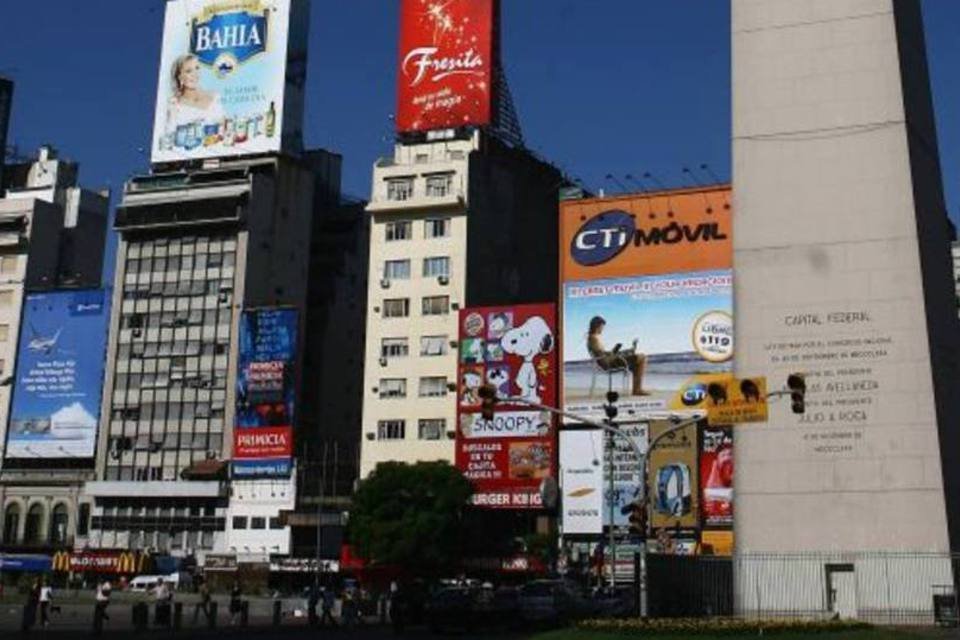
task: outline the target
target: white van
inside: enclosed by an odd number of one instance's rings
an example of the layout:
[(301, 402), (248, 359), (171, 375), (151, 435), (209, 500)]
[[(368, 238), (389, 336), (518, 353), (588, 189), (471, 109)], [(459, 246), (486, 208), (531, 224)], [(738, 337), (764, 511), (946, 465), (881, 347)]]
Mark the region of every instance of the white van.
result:
[(127, 584), (127, 590), (133, 592), (146, 592), (150, 591), (156, 587), (157, 583), (161, 580), (170, 587), (175, 590), (179, 587), (179, 572), (168, 575), (144, 575), (135, 577)]

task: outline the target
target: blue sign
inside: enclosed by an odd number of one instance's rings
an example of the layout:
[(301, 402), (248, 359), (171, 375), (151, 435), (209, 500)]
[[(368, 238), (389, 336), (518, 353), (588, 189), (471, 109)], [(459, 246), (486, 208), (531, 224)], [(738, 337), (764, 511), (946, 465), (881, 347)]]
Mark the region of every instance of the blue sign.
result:
[(0, 572), (7, 571), (19, 571), (35, 573), (46, 573), (51, 571), (52, 563), (51, 556), (43, 555), (16, 555), (0, 554)]
[(26, 296), (22, 318), (6, 452), (6, 458), (91, 458), (95, 452), (105, 362), (109, 315), (104, 290), (82, 290), (30, 294)]
[[(294, 426), (296, 387), (297, 311), (293, 309), (259, 309), (244, 311), (240, 319), (238, 369), (236, 391), (236, 424), (234, 446), (238, 447), (240, 433), (249, 429), (284, 427), (291, 431)], [(236, 454), (244, 460), (234, 461), (234, 476), (289, 475), (290, 458), (277, 458), (274, 451), (272, 456), (259, 458)]]
[(238, 478), (289, 477), (292, 469), (292, 462), (290, 458), (278, 458), (274, 459), (240, 460), (234, 460), (232, 464), (233, 473), (232, 474), (234, 478)]
[(634, 219), (629, 213), (621, 210), (609, 210), (601, 213), (586, 221), (574, 236), (570, 248), (572, 260), (583, 266), (593, 266), (604, 263), (619, 255), (634, 238), (636, 227)]
[(257, 15), (241, 12), (215, 14), (208, 22), (194, 24), (191, 40), (191, 52), (195, 54), (202, 63), (215, 67), (218, 75), (224, 76), (232, 72), (237, 64), (241, 64), (257, 54), (266, 51), (267, 35), (267, 14)]

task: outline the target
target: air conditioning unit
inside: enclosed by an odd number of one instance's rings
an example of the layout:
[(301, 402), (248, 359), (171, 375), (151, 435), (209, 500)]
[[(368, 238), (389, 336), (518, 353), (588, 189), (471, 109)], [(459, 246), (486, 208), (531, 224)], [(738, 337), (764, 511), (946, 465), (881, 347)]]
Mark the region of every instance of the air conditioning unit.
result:
[(371, 440), (371, 441), (376, 439), (376, 434), (372, 432), (367, 432), (366, 435), (367, 440)]
[(454, 440), (456, 436), (456, 432), (451, 430), (452, 431), (447, 431), (446, 434), (447, 438), (451, 440)]
[(449, 284), (449, 277), (445, 275), (440, 275), (437, 279), (439, 284), (445, 286)]
[(455, 340), (451, 340), (449, 343), (450, 348), (454, 349), (458, 348), (458, 342)]
[(382, 278), (380, 282), (380, 286), (384, 289), (388, 289), (390, 286), (390, 280), (386, 278)]
[(459, 303), (456, 302), (452, 302), (451, 304), (451, 308), (454, 310), (459, 310), (460, 306)]
[(382, 355), (379, 359), (379, 365), (383, 367), (387, 366), (388, 362), (387, 358), (383, 356)]

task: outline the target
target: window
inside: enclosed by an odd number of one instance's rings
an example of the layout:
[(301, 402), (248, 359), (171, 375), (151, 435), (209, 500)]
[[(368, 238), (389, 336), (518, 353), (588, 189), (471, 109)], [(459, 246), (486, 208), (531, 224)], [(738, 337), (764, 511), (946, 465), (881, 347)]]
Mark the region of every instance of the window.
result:
[(272, 530), (281, 530), (284, 528), (279, 517), (270, 517), (269, 520), (269, 528)]
[(247, 517), (243, 516), (234, 516), (232, 519), (232, 528), (235, 530), (243, 530), (247, 528)]
[(449, 313), (449, 296), (432, 296), (422, 298), (422, 315), (426, 316), (435, 315), (445, 315)]
[(391, 378), (387, 379), (381, 379), (378, 386), (380, 398), (402, 398), (406, 397), (406, 379), (400, 378)]
[(28, 509), (25, 523), (24, 542), (28, 544), (36, 544), (42, 542), (42, 523), (44, 515), (43, 508), (40, 504), (34, 504)]
[(251, 529), (256, 530), (261, 530), (266, 529), (266, 517), (251, 517)]
[(20, 506), (14, 503), (7, 506), (4, 514), (3, 527), (3, 536), (2, 541), (8, 544), (14, 544), (18, 543), (18, 533), (20, 518)]
[(65, 545), (67, 541), (68, 517), (67, 506), (61, 502), (55, 506), (52, 512), (49, 527), (48, 541), (57, 546)]
[(450, 274), (450, 261), (449, 257), (428, 257), (423, 259), (423, 278), (443, 276), (448, 277)]
[(422, 336), (420, 343), (420, 356), (442, 356), (448, 354), (448, 336), (443, 335), (439, 336)]
[(211, 531), (202, 531), (201, 534), (201, 538), (200, 545), (202, 549), (212, 549), (214, 544), (214, 533)]
[(429, 219), (425, 221), (425, 238), (436, 238), (447, 237), (450, 235), (451, 225), (451, 220), (448, 218), (444, 218), (440, 219)]
[(383, 318), (392, 318), (405, 317), (409, 316), (409, 299), (403, 298), (405, 299), (390, 299), (384, 300), (383, 307)]
[(405, 438), (405, 421), (401, 420), (384, 420), (378, 422), (378, 440), (400, 440)]
[(452, 183), (452, 174), (443, 174), (441, 175), (430, 175), (426, 177), (426, 195), (429, 197), (444, 197), (450, 194)]
[(410, 279), (410, 260), (406, 259), (404, 260), (389, 260), (384, 263), (384, 278), (390, 280)]
[(79, 506), (79, 512), (77, 526), (77, 536), (84, 536), (88, 535), (91, 515), (91, 508), (90, 503), (81, 503)]
[(420, 440), (440, 440), (445, 430), (446, 421), (443, 419), (420, 419), (418, 426), (418, 436)]
[(5, 290), (0, 292), (0, 307), (10, 307), (13, 303), (13, 291)]
[(394, 357), (405, 357), (409, 355), (408, 338), (383, 338), (381, 345), (381, 357), (385, 357), (389, 358)]
[(388, 200), (397, 201), (405, 201), (411, 198), (413, 194), (414, 183), (413, 178), (395, 178), (387, 180), (387, 194)]
[(0, 260), (0, 273), (5, 274), (14, 274), (17, 269), (17, 256), (3, 256)]
[(411, 238), (412, 234), (412, 223), (409, 221), (400, 221), (396, 222), (391, 222), (386, 224), (386, 241), (390, 241), (407, 240)]
[(447, 377), (421, 377), (419, 387), (419, 395), (422, 397), (441, 397), (447, 394)]

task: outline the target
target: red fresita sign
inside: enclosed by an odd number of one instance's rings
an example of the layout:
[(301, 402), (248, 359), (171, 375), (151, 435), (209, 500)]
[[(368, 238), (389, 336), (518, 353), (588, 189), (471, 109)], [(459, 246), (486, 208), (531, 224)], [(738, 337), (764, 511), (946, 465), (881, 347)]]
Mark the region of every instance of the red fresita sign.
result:
[[(531, 407), (527, 402), (553, 407), (557, 404), (557, 369), (556, 312), (553, 304), (533, 304), (501, 307), (478, 307), (461, 310), (459, 318), (458, 417), (456, 444), (456, 465), (474, 485), (473, 505), (495, 509), (544, 509), (539, 489), (544, 479), (556, 477), (556, 433), (553, 416), (548, 412)], [(479, 390), (482, 385), (492, 385), (501, 399), (491, 420), (482, 418)]]
[(495, 35), (498, 12), (497, 0), (402, 0), (398, 81), (397, 129), (401, 132), (419, 132), (473, 125), (485, 125), (491, 121), (495, 57), (498, 53)]

